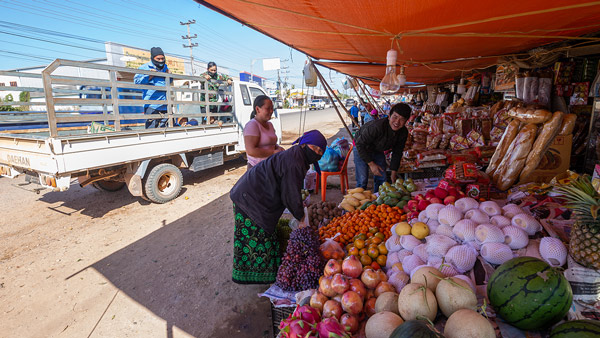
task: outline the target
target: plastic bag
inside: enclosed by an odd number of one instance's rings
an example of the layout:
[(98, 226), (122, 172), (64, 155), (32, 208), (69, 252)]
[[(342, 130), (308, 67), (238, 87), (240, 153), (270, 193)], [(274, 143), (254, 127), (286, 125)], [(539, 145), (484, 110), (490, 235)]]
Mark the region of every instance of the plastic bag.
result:
[(345, 254), (340, 244), (334, 240), (334, 239), (341, 234), (339, 233), (332, 238), (326, 239), (324, 243), (320, 245), (320, 249), (325, 259), (343, 259)]
[(304, 76), (305, 84), (308, 87), (316, 87), (317, 83), (317, 76), (313, 63), (309, 61), (305, 64), (303, 72)]
[(350, 149), (350, 146), (349, 141), (342, 137), (343, 138), (339, 138), (335, 139), (331, 145), (331, 147), (336, 151), (337, 151), (340, 156), (342, 160), (347, 156)]
[(327, 147), (322, 157), (318, 162), (319, 166), (322, 171), (333, 172), (337, 172), (339, 169), (339, 163), (341, 158), (337, 151), (330, 147)]

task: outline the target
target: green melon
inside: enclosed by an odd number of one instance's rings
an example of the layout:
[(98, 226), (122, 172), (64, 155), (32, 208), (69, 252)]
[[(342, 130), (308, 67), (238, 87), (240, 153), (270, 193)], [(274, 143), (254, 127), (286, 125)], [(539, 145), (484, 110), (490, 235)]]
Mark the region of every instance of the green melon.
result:
[(488, 281), (487, 292), (490, 303), (497, 313), (508, 323), (523, 330), (534, 330), (547, 328), (561, 320), (571, 306), (573, 297), (571, 288), (565, 277), (558, 271), (542, 260), (532, 257), (518, 257), (510, 260), (501, 265), (492, 275)]
[(388, 338), (443, 338), (444, 336), (433, 329), (428, 324), (428, 323), (422, 320), (410, 320), (405, 322), (396, 328)]
[(573, 321), (569, 321), (561, 324), (557, 326), (551, 331), (550, 338), (595, 338), (600, 337), (600, 321), (592, 320), (577, 320)]

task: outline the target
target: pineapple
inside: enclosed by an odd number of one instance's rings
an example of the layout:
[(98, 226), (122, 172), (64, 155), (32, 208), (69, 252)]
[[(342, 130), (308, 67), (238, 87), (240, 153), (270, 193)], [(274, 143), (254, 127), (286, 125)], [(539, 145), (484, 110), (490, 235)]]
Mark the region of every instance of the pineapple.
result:
[(567, 202), (567, 207), (572, 209), (576, 218), (576, 222), (571, 231), (569, 250), (571, 255), (576, 262), (586, 267), (600, 270), (600, 219), (597, 214), (600, 209), (600, 196), (593, 187), (589, 179), (589, 176), (585, 175), (573, 180), (568, 184), (557, 189), (557, 190)]

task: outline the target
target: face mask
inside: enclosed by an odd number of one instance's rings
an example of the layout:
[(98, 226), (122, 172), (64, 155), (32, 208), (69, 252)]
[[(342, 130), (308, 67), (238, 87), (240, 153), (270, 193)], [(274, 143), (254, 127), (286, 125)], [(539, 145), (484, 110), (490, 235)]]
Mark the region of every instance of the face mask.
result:
[(165, 64), (164, 60), (163, 62), (159, 62), (153, 59), (152, 62), (158, 69), (162, 70), (164, 68)]
[(321, 159), (322, 155), (320, 155), (313, 151), (310, 147), (306, 146), (302, 148), (307, 158), (309, 164), (313, 164), (318, 162)]

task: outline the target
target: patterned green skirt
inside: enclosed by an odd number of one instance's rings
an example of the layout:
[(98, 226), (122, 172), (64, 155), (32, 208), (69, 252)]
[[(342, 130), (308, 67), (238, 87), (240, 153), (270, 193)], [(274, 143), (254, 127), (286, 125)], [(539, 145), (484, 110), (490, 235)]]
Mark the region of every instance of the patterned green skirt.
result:
[(238, 208), (234, 205), (235, 224), (234, 237), (234, 248), (233, 263), (232, 280), (237, 283), (242, 284), (269, 284), (275, 282), (277, 273), (281, 260), (280, 246), (278, 240), (277, 231), (270, 235), (257, 225)]

